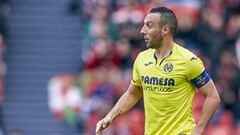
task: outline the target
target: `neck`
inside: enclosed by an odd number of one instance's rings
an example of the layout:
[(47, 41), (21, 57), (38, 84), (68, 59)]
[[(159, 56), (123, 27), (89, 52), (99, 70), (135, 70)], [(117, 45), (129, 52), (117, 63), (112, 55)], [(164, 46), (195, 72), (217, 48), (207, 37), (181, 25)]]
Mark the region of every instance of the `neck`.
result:
[(156, 55), (158, 59), (162, 59), (168, 56), (172, 50), (173, 49), (173, 45), (174, 43), (172, 39), (171, 40), (167, 40), (163, 41), (162, 45), (158, 48), (155, 50), (155, 55)]

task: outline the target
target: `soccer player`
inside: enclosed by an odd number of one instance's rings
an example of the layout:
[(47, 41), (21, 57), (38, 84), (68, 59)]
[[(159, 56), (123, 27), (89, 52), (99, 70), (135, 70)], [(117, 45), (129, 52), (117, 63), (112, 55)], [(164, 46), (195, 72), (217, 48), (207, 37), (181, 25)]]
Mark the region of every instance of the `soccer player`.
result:
[[(140, 53), (136, 58), (133, 69), (133, 78), (128, 89), (121, 97), (106, 117), (99, 121), (96, 126), (96, 134), (98, 135), (113, 122), (112, 121), (131, 108), (143, 97), (144, 101), (145, 117), (145, 135), (202, 135), (208, 124), (215, 112), (220, 102), (220, 98), (213, 82), (205, 70), (202, 61), (191, 52), (177, 44), (173, 40), (173, 36), (177, 28), (177, 20), (173, 11), (165, 7), (152, 8), (144, 20), (144, 24), (141, 30), (141, 34), (143, 35), (148, 49)], [(201, 117), (196, 125), (192, 114), (192, 105), (196, 88), (205, 97)]]

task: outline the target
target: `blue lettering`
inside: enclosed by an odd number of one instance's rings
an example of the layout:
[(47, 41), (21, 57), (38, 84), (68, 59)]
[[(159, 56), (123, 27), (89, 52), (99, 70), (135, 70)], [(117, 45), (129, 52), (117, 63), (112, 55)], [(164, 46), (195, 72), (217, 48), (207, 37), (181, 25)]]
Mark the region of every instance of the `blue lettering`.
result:
[(165, 87), (168, 83), (168, 79), (167, 77), (164, 81), (164, 85)]
[(153, 85), (158, 84), (158, 78), (156, 77), (151, 77), (150, 80), (150, 84), (155, 84)]
[(163, 78), (159, 78), (159, 85), (163, 85)]
[(145, 85), (146, 84), (149, 84), (149, 77), (147, 75), (144, 80)]
[(175, 80), (171, 78), (170, 78), (168, 82), (168, 86), (174, 86), (175, 84)]
[(174, 86), (175, 84), (175, 80), (172, 78), (161, 78), (153, 77), (145, 76), (147, 77), (141, 76), (141, 79), (144, 84), (151, 84), (155, 85), (170, 86)]

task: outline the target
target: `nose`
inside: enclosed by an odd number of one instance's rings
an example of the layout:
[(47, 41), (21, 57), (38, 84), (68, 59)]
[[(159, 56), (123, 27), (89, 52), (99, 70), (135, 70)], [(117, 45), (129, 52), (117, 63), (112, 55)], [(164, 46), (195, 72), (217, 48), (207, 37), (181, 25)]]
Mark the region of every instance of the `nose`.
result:
[(141, 29), (140, 33), (143, 35), (146, 35), (146, 31), (144, 25)]

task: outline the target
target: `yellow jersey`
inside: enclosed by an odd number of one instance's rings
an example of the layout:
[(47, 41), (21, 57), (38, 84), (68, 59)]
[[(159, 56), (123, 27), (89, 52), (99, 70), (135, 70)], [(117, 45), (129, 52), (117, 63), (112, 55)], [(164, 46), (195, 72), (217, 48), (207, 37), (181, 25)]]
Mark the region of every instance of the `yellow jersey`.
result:
[(189, 135), (196, 125), (192, 115), (192, 106), (195, 93), (196, 87), (199, 88), (206, 84), (210, 79), (208, 75), (205, 71), (204, 66), (201, 60), (192, 53), (186, 49), (174, 43), (171, 54), (165, 58), (161, 60), (155, 57), (155, 49), (148, 49), (140, 53), (137, 57), (134, 63), (133, 72), (133, 78), (132, 83), (137, 86), (141, 86), (143, 90), (143, 94), (145, 114), (145, 135)]

